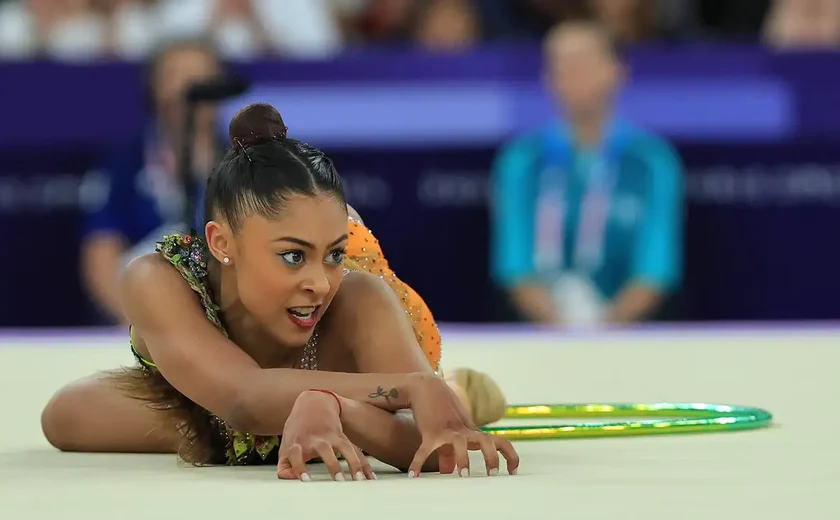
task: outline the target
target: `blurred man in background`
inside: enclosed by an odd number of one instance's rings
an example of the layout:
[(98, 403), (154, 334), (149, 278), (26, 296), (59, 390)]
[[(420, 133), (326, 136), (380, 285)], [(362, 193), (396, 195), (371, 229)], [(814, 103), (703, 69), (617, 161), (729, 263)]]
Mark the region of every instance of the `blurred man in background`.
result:
[[(182, 41), (165, 46), (150, 63), (148, 81), (153, 113), (149, 126), (136, 141), (108, 153), (100, 167), (86, 176), (87, 192), (95, 194), (87, 202), (81, 249), (82, 280), (91, 298), (110, 319), (122, 321), (122, 311), (118, 296), (117, 281), (122, 266), (132, 257), (154, 250), (154, 242), (161, 239), (164, 233), (180, 229), (184, 200), (177, 173), (176, 153), (183, 137), (183, 94), (190, 84), (218, 75), (221, 71), (221, 61), (211, 48), (199, 41)], [(200, 193), (204, 180), (213, 167), (220, 149), (217, 134), (215, 110), (210, 106), (200, 106), (196, 112), (193, 167), (196, 197)]]
[(493, 169), (492, 271), (498, 284), (507, 291), (518, 311), (529, 321), (545, 323), (580, 323), (631, 322), (645, 319), (655, 313), (666, 295), (676, 290), (680, 284), (683, 216), (682, 170), (677, 156), (665, 142), (616, 117), (611, 104), (623, 77), (622, 67), (606, 28), (591, 22), (567, 22), (550, 31), (545, 43), (546, 81), (564, 112), (564, 117), (503, 147)]
[(840, 0), (776, 0), (765, 19), (763, 30), (763, 38), (766, 44), (779, 48), (814, 49), (836, 47), (840, 42)]

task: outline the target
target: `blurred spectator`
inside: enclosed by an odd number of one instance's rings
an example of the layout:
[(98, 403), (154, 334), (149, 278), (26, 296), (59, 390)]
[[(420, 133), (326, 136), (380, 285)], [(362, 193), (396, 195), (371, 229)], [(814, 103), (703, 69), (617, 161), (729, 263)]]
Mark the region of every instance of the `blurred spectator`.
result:
[(368, 0), (356, 14), (352, 30), (358, 39), (374, 43), (378, 43), (402, 39), (406, 36), (409, 19), (415, 4), (415, 0)]
[(156, 43), (156, 33), (152, 9), (154, 1), (122, 0), (17, 0), (0, 5), (0, 57), (23, 59), (45, 56), (65, 60), (87, 60), (91, 58), (112, 55), (124, 58), (136, 58), (146, 55)]
[(112, 57), (133, 59), (146, 57), (159, 42), (179, 38), (203, 37), (214, 43), (225, 58), (250, 59), (264, 55), (311, 59), (328, 58), (354, 44), (379, 46), (414, 42), (429, 50), (463, 49), (487, 40), (540, 39), (557, 23), (586, 17), (600, 20), (618, 44), (634, 44), (667, 39), (744, 37), (757, 40), (760, 34), (769, 45), (788, 48), (833, 46), (840, 38), (839, 0), (564, 0), (0, 0), (0, 58), (29, 59), (40, 56), (65, 60), (86, 60)]
[(160, 41), (201, 37), (213, 41), (226, 57), (251, 58), (264, 53), (306, 58), (322, 58), (341, 50), (343, 41), (337, 13), (360, 7), (352, 0), (30, 0), (14, 0), (0, 5), (0, 57), (23, 59), (41, 56), (66, 60), (86, 60), (105, 57), (136, 58), (147, 56)]
[(490, 39), (531, 38), (543, 37), (553, 26), (564, 21), (586, 18), (596, 18), (608, 28), (616, 42), (620, 44), (637, 43), (664, 37), (670, 38), (696, 35), (701, 32), (698, 20), (698, 6), (695, 0), (483, 0), (475, 3), (483, 21), (486, 37)]
[(840, 0), (776, 0), (769, 13), (763, 29), (763, 38), (765, 42), (775, 47), (793, 49), (834, 48), (840, 44)]
[(610, 33), (614, 41), (619, 44), (633, 44), (652, 39), (660, 35), (658, 4), (649, 0), (590, 0), (590, 4), (596, 17)]
[(482, 0), (476, 4), (481, 13), (487, 37), (494, 39), (530, 39), (544, 35), (551, 27), (564, 20), (582, 17), (590, 13), (590, 7), (587, 0)]
[[(93, 301), (113, 320), (122, 320), (122, 311), (118, 296), (117, 279), (122, 266), (133, 257), (154, 250), (154, 243), (165, 233), (180, 227), (184, 201), (176, 169), (176, 153), (182, 140), (183, 93), (188, 84), (217, 75), (221, 70), (221, 62), (211, 48), (199, 41), (183, 41), (166, 46), (155, 56), (149, 67), (149, 87), (152, 115), (148, 128), (137, 130), (142, 134), (133, 142), (109, 152), (98, 169), (89, 173), (85, 181), (85, 192), (99, 195), (87, 199), (81, 250), (82, 279)], [(210, 106), (200, 106), (196, 114), (194, 145), (194, 195), (200, 194), (205, 179), (214, 165), (221, 147), (217, 140), (216, 111)]]
[(163, 37), (210, 37), (227, 58), (244, 58), (266, 53), (305, 58), (323, 58), (340, 50), (342, 46), (342, 33), (335, 10), (341, 5), (332, 0), (160, 0), (159, 20)]
[(414, 30), (414, 39), (424, 48), (435, 51), (464, 49), (478, 43), (481, 36), (481, 22), (472, 3), (467, 0), (431, 0), (423, 3), (423, 7), (415, 13)]
[(455, 50), (469, 47), (479, 42), (482, 34), (482, 21), (473, 1), (469, 0), (367, 0), (353, 5), (352, 9), (344, 8), (345, 13), (355, 15), (349, 19), (345, 18), (345, 26), (350, 36), (350, 40), (363, 43), (377, 45), (400, 44), (413, 42), (426, 49), (435, 51), (444, 50)]
[(549, 323), (576, 323), (631, 322), (645, 319), (656, 313), (664, 297), (677, 289), (680, 282), (683, 215), (682, 171), (678, 157), (666, 142), (614, 117), (612, 102), (622, 78), (622, 67), (606, 29), (594, 23), (570, 21), (555, 28), (546, 39), (546, 75), (553, 94), (564, 110), (564, 117), (512, 141), (499, 152), (492, 174), (493, 206), (491, 264), (496, 282), (509, 292), (516, 308), (530, 321)]

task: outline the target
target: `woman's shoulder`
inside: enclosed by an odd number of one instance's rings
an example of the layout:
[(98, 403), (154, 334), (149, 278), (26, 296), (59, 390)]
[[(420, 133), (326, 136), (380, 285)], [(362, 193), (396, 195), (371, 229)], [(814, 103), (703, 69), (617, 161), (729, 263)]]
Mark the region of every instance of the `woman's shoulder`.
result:
[(347, 271), (319, 325), (319, 347), (322, 351), (322, 359), (318, 361), (320, 367), (327, 370), (354, 371), (349, 338), (358, 336), (360, 332), (371, 323), (369, 314), (381, 308), (383, 301), (393, 297), (388, 286), (380, 277), (361, 271)]
[(130, 298), (151, 292), (157, 293), (158, 289), (163, 287), (175, 294), (180, 293), (182, 288), (186, 294), (190, 291), (188, 285), (178, 271), (171, 266), (171, 260), (156, 252), (142, 255), (132, 259), (123, 272), (121, 278), (124, 298)]
[(362, 323), (370, 323), (365, 319), (361, 319), (366, 315), (376, 312), (389, 302), (395, 296), (389, 285), (380, 276), (362, 271), (347, 271), (325, 315), (328, 328), (338, 327), (343, 330), (349, 327), (353, 328)]
[(363, 271), (348, 270), (345, 274), (332, 302), (329, 308), (341, 308), (346, 305), (358, 308), (358, 304), (371, 298), (376, 299), (381, 298), (383, 294), (388, 294), (390, 288), (386, 282), (381, 277), (374, 274)]
[(206, 277), (207, 260), (204, 246), (200, 239), (188, 234), (170, 234), (164, 236), (155, 246), (155, 251), (138, 256), (129, 262), (124, 273), (124, 277), (138, 278), (148, 282), (152, 282), (163, 279), (169, 281), (178, 276), (179, 269), (173, 269), (172, 267), (187, 269), (198, 277)]
[[(138, 302), (155, 305), (165, 305), (169, 302), (184, 302), (185, 298), (195, 302), (196, 292), (209, 315), (216, 310), (203, 280), (207, 275), (208, 261), (206, 249), (200, 239), (191, 235), (172, 234), (164, 237), (156, 246), (156, 252), (138, 256), (128, 264), (121, 277), (122, 296), (124, 300), (131, 303)], [(128, 305), (135, 307), (134, 312), (144, 311), (136, 305)]]

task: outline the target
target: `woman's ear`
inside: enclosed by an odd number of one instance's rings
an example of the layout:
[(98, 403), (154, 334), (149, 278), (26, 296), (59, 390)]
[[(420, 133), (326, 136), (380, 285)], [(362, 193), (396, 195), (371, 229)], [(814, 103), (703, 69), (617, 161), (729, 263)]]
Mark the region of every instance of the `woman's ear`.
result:
[(224, 265), (232, 265), (234, 258), (235, 248), (229, 226), (223, 223), (213, 221), (209, 221), (205, 226), (205, 235), (209, 251), (215, 259)]

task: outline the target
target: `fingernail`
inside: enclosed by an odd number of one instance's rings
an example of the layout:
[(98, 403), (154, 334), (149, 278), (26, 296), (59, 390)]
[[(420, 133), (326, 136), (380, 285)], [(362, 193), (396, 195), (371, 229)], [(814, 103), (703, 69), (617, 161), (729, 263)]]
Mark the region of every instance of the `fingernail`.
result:
[(365, 480), (364, 474), (360, 471), (359, 471), (355, 474), (354, 479), (354, 480), (359, 481)]
[(373, 472), (371, 474), (373, 479), (376, 480), (378, 480), (378, 476)]
[(512, 470), (511, 475), (517, 475), (518, 471), (518, 468), (514, 468), (516, 469)]
[(309, 474), (307, 473), (303, 473), (301, 476), (301, 481), (306, 482), (312, 481), (311, 480), (311, 478)]
[(415, 474), (413, 470), (410, 470), (408, 473), (408, 478), (411, 479), (415, 478)]
[(488, 472), (489, 476), (497, 476), (499, 473), (499, 469), (497, 468), (493, 468)]
[(335, 475), (335, 481), (345, 481), (345, 477), (344, 477), (343, 473), (339, 473)]
[(460, 470), (460, 477), (464, 478), (469, 477), (469, 469), (465, 467)]

